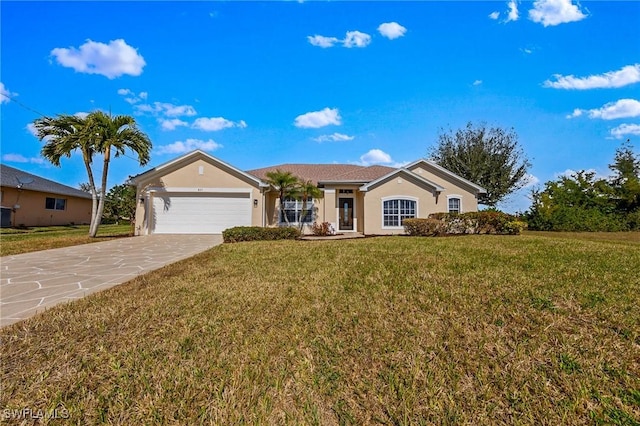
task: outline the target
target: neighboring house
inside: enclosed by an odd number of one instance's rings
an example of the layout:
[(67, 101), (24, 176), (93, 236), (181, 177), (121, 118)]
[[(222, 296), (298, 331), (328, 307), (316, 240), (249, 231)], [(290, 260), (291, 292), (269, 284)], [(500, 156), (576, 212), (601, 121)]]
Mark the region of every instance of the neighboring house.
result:
[(91, 219), (92, 197), (86, 192), (4, 165), (0, 165), (0, 178), (1, 196), (0, 201), (2, 213), (2, 227), (17, 226), (43, 226), (77, 224), (89, 224)]
[[(464, 212), (477, 211), (477, 197), (484, 189), (427, 160), (418, 160), (401, 168), (395, 168), (377, 165), (368, 167), (348, 164), (286, 164), (248, 171), (242, 171), (204, 152), (196, 150), (134, 177), (131, 181), (137, 188), (136, 235), (143, 235), (157, 233), (221, 233), (224, 229), (235, 226), (277, 226), (284, 223), (292, 224), (330, 222), (339, 233), (356, 232), (370, 235), (403, 233), (402, 221), (406, 218), (425, 217), (434, 212)], [(310, 214), (304, 214), (301, 201), (289, 198), (280, 210), (278, 191), (266, 182), (266, 173), (277, 169), (291, 172), (302, 179), (311, 180), (322, 190), (323, 197), (315, 199)]]

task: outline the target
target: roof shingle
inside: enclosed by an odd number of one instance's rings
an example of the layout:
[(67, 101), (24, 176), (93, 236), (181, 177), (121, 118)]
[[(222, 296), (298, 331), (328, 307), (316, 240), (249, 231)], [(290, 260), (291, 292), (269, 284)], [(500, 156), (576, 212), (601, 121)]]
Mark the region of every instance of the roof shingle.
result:
[(8, 166), (0, 164), (0, 185), (7, 187), (17, 187), (22, 183), (21, 189), (25, 190), (36, 191), (60, 195), (72, 196), (82, 198), (92, 199), (91, 194), (69, 186), (61, 184), (21, 170)]
[(335, 180), (339, 176), (362, 169), (367, 167), (349, 164), (283, 164), (279, 165), (246, 171), (250, 174), (262, 180), (267, 181), (267, 172), (272, 172), (278, 170), (291, 172), (294, 175), (305, 180), (310, 180), (317, 185), (319, 181)]

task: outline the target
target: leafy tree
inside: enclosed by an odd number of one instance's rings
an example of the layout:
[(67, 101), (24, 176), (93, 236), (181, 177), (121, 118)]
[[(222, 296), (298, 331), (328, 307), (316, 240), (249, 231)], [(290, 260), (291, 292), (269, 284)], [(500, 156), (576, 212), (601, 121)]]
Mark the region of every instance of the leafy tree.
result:
[(522, 188), (528, 183), (527, 172), (531, 165), (518, 141), (518, 137), (513, 129), (506, 130), (499, 127), (487, 127), (486, 123), (481, 123), (477, 126), (469, 122), (464, 129), (458, 129), (455, 133), (440, 131), (437, 145), (430, 148), (429, 153), (430, 158), (438, 164), (464, 178), (485, 188), (487, 193), (481, 195), (480, 202), (489, 206), (493, 206), (515, 191)]
[(527, 215), (529, 229), (561, 231), (612, 231), (640, 229), (640, 158), (634, 154), (630, 143), (625, 143), (616, 152), (614, 163), (609, 166), (614, 173), (610, 179), (597, 179), (594, 172), (579, 171), (569, 176), (563, 176), (554, 181), (546, 182), (543, 190), (533, 189), (532, 194), (532, 205)]
[(533, 189), (532, 194), (532, 205), (528, 215), (528, 222), (531, 229), (554, 231), (582, 231), (615, 230), (615, 223), (609, 223), (610, 215), (616, 211), (610, 201), (612, 189), (605, 179), (596, 179), (594, 172), (579, 171), (568, 176), (562, 176), (554, 181), (546, 182), (543, 190)]
[(640, 208), (640, 154), (637, 158), (634, 154), (633, 147), (628, 139), (621, 147), (617, 149), (613, 164), (609, 166), (613, 173), (611, 184), (615, 189), (615, 195), (618, 202), (619, 209), (623, 211), (630, 212)]
[(318, 187), (310, 180), (300, 180), (294, 190), (296, 197), (301, 199), (302, 203), (302, 210), (300, 222), (299, 226), (301, 231), (304, 225), (304, 218), (311, 212), (308, 206), (308, 202), (311, 197), (311, 199), (320, 197), (322, 193)]
[(284, 202), (285, 198), (294, 194), (300, 180), (290, 172), (284, 171), (277, 169), (276, 171), (268, 172), (266, 174), (268, 183), (274, 186), (279, 191), (280, 218), (280, 222), (283, 221), (288, 224), (288, 219), (284, 211)]
[(128, 219), (132, 225), (135, 219), (136, 203), (136, 188), (128, 183), (113, 186), (106, 195), (105, 210), (105, 216), (114, 220), (117, 224), (122, 219)]
[[(100, 111), (94, 111), (83, 117), (67, 115), (59, 115), (54, 118), (47, 117), (35, 120), (34, 124), (37, 130), (39, 139), (46, 141), (41, 154), (55, 165), (60, 167), (60, 160), (63, 156), (70, 157), (72, 152), (78, 150), (82, 152), (92, 194), (92, 216), (89, 236), (95, 237), (99, 227), (104, 209), (108, 173), (111, 156), (118, 157), (129, 150), (137, 155), (139, 164), (143, 166), (147, 164), (150, 158), (151, 142), (147, 135), (138, 129), (134, 117), (121, 115), (115, 116), (108, 115)], [(102, 154), (103, 162), (100, 190), (96, 188), (92, 166), (94, 154)]]

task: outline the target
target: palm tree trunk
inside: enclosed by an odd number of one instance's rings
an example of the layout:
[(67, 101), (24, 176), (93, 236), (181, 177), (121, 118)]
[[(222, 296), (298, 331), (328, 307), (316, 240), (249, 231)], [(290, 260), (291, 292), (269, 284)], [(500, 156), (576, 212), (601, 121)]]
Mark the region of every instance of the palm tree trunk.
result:
[(95, 236), (91, 234), (96, 218), (98, 200), (98, 196), (93, 174), (90, 163), (87, 161), (87, 157), (85, 155), (85, 161), (84, 161), (87, 172), (88, 178), (92, 196), (92, 205), (90, 227), (89, 236)]
[(98, 201), (98, 205), (95, 219), (90, 230), (90, 237), (95, 237), (97, 233), (101, 220), (103, 214), (106, 195), (107, 178), (108, 174), (108, 170), (110, 159), (110, 146), (105, 149), (104, 155), (104, 162), (102, 174), (102, 178), (100, 192), (100, 196)]
[(284, 198), (284, 194), (285, 193), (281, 192), (280, 199), (280, 213), (284, 220), (284, 224), (285, 222), (288, 228), (289, 225), (289, 221), (284, 208), (284, 202), (285, 204)]

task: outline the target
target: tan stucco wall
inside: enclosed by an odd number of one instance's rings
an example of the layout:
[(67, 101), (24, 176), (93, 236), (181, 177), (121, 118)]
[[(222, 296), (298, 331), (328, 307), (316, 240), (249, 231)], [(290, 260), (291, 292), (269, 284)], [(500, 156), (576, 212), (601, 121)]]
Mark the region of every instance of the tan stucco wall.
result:
[(436, 208), (437, 209), (429, 213), (440, 212), (447, 212), (448, 209), (447, 196), (454, 195), (462, 196), (462, 213), (467, 212), (472, 212), (477, 211), (478, 205), (474, 190), (466, 185), (458, 182), (450, 177), (436, 170), (431, 170), (417, 165), (410, 170), (422, 177), (435, 183), (445, 188), (438, 198)]
[(368, 234), (399, 234), (404, 233), (403, 227), (395, 228), (383, 228), (383, 199), (384, 197), (417, 199), (417, 216), (425, 218), (431, 213), (436, 212), (436, 198), (433, 192), (423, 184), (419, 183), (417, 179), (412, 179), (405, 175), (396, 175), (385, 182), (371, 189), (364, 194), (365, 221), (363, 233)]
[[(19, 204), (20, 208), (13, 212), (11, 222), (13, 226), (21, 225), (30, 226), (46, 226), (76, 224), (89, 224), (91, 219), (91, 207), (92, 203), (91, 199), (86, 199), (63, 195), (59, 195), (36, 191), (23, 190), (19, 192), (17, 188), (6, 187), (2, 187), (2, 206), (12, 208), (15, 204)], [(66, 210), (47, 210), (45, 207), (47, 197), (66, 199)]]
[[(147, 208), (153, 205), (153, 188), (157, 189), (159, 193), (163, 188), (170, 192), (178, 187), (186, 190), (181, 192), (206, 192), (210, 189), (229, 188), (247, 190), (251, 189), (252, 225), (257, 226), (263, 226), (263, 196), (257, 183), (249, 180), (229, 169), (209, 162), (202, 159), (198, 159), (186, 164), (177, 164), (173, 167), (168, 167), (165, 174), (140, 181), (137, 188), (137, 195), (138, 203), (136, 211), (136, 235), (143, 235), (148, 233)], [(200, 167), (204, 169), (200, 175)], [(258, 200), (255, 206), (253, 200)], [(142, 197), (145, 201), (139, 202)]]

